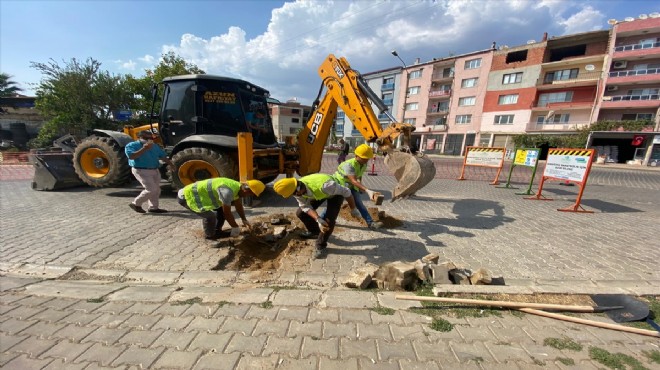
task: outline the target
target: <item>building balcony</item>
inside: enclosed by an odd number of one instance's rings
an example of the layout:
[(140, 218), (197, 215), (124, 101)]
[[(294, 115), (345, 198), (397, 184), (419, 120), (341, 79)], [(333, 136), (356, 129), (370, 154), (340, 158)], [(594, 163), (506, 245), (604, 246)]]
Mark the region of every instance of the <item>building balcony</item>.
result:
[(450, 89), (448, 90), (437, 90), (429, 91), (429, 98), (438, 98), (449, 97), (451, 94), (452, 90)]
[(534, 102), (532, 107), (532, 111), (539, 111), (562, 110), (571, 110), (590, 109), (595, 105), (593, 100), (588, 101), (583, 101), (561, 102)]
[(547, 78), (537, 80), (537, 85), (539, 89), (565, 88), (566, 87), (595, 86), (598, 82), (602, 76), (602, 71), (594, 71), (592, 72), (588, 72), (580, 73), (573, 78), (563, 79), (557, 80), (545, 79)]
[(648, 94), (646, 95), (625, 95), (603, 96), (603, 100), (601, 104), (601, 108), (657, 108), (660, 100), (660, 94)]
[(435, 107), (437, 108), (430, 108), (426, 111), (429, 116), (434, 115), (445, 115), (449, 113), (449, 108), (445, 108), (441, 107), (439, 108)]
[(563, 123), (545, 123), (529, 122), (526, 127), (526, 132), (573, 132), (590, 125), (590, 121), (570, 121)]
[(395, 85), (396, 84), (392, 83), (381, 84), (381, 91), (385, 91), (394, 90)]
[(441, 72), (435, 72), (437, 73), (433, 73), (431, 78), (433, 82), (434, 81), (439, 81), (452, 79), (454, 76), (454, 72), (445, 73)]
[(384, 113), (379, 113), (377, 117), (380, 120), (389, 120), (389, 117)]
[(657, 56), (660, 52), (660, 42), (653, 42), (655, 43), (650, 43), (638, 44), (640, 43), (626, 45), (616, 46), (614, 50), (613, 57), (615, 59), (621, 59), (636, 58), (650, 56)]
[(660, 81), (660, 68), (654, 68), (650, 69), (635, 70), (615, 71), (609, 72), (608, 83), (616, 84), (620, 84), (642, 82), (655, 82)]
[(382, 99), (383, 104), (387, 106), (392, 106), (393, 104), (393, 99), (391, 98), (387, 98), (389, 99)]

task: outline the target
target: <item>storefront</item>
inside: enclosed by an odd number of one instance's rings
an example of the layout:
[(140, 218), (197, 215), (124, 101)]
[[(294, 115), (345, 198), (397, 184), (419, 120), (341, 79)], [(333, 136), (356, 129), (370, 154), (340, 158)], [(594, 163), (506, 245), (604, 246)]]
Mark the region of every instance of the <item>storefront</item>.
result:
[(587, 147), (595, 149), (597, 158), (602, 162), (609, 163), (622, 163), (655, 166), (660, 166), (660, 132), (644, 131), (595, 131), (590, 133), (587, 143)]

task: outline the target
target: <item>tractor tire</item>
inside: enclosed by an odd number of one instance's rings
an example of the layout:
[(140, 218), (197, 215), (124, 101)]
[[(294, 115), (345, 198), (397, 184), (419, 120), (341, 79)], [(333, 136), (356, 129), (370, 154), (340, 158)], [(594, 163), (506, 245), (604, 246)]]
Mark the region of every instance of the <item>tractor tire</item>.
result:
[(93, 187), (115, 187), (123, 185), (131, 180), (131, 171), (124, 151), (112, 138), (106, 137), (90, 136), (77, 145), (74, 152), (73, 161), (75, 172), (83, 182)]
[(174, 188), (179, 189), (194, 182), (215, 177), (222, 177), (238, 179), (238, 169), (233, 159), (227, 155), (212, 149), (196, 147), (184, 149), (173, 156), (172, 161), (175, 166), (176, 170), (170, 173), (171, 182)]

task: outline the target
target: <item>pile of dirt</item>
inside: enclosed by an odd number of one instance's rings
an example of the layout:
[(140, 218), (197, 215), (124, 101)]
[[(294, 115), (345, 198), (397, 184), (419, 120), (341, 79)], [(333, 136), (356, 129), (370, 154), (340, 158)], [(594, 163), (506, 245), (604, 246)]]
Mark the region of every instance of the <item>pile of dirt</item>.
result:
[(311, 257), (314, 246), (309, 241), (300, 238), (300, 233), (305, 230), (299, 220), (293, 215), (279, 214), (252, 218), (252, 229), (247, 234), (237, 238), (232, 238), (220, 241), (217, 246), (230, 248), (228, 254), (220, 260), (213, 270), (267, 271), (280, 269), (281, 261), (286, 258), (294, 258), (298, 256)]
[[(390, 229), (399, 227), (403, 225), (402, 221), (386, 214), (385, 211), (382, 211), (375, 207), (368, 207), (367, 209), (369, 213), (374, 221), (379, 221), (383, 223), (385, 229)], [(357, 222), (366, 227), (366, 223), (362, 217), (356, 218), (351, 215), (350, 207), (346, 204), (344, 204), (340, 212), (340, 217), (349, 220)]]

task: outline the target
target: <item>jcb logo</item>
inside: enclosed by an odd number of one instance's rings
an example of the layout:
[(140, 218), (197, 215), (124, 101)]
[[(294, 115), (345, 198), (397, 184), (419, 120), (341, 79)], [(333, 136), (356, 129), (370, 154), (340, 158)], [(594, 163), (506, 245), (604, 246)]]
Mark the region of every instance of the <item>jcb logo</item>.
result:
[(334, 70), (340, 79), (342, 79), (344, 76), (343, 70), (341, 68), (337, 63), (334, 63), (333, 66)]
[(310, 130), (310, 134), (308, 134), (307, 141), (309, 144), (313, 144), (315, 142), (319, 129), (320, 125), (323, 120), (323, 114), (319, 112), (318, 112), (315, 117), (311, 127)]

